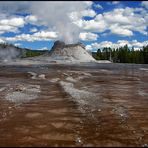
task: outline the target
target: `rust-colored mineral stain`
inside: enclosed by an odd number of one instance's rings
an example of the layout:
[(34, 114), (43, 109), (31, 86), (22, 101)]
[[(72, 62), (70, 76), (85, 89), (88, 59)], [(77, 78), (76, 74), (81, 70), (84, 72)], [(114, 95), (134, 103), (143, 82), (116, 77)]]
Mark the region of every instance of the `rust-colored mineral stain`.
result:
[[(0, 77), (0, 146), (89, 146), (133, 146), (137, 147), (148, 146), (148, 95), (148, 72), (140, 69), (148, 69), (146, 65), (114, 64), (101, 64), (70, 65), (50, 64), (52, 65), (24, 66), (1, 66)], [(14, 98), (17, 93), (17, 101), (22, 94), (25, 96), (22, 101), (16, 102)], [(32, 79), (28, 72), (36, 73), (36, 79)], [(84, 97), (83, 94), (90, 94)], [(64, 86), (60, 84), (64, 81)], [(33, 93), (36, 97), (32, 97)], [(41, 77), (42, 74), (45, 77)]]

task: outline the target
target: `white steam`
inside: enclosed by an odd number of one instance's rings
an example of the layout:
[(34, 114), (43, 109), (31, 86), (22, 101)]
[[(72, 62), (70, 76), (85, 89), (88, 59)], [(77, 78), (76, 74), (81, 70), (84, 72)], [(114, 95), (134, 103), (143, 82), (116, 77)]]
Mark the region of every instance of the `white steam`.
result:
[(15, 47), (9, 47), (7, 46), (6, 48), (2, 47), (0, 47), (0, 61), (4, 61), (5, 62), (10, 61), (16, 58), (17, 56), (18, 58), (19, 53), (16, 49)]
[(36, 15), (40, 21), (38, 22), (41, 22), (48, 26), (49, 28), (53, 29), (58, 32), (59, 36), (58, 37), (59, 39), (67, 43), (71, 43), (78, 42), (79, 38), (80, 29), (77, 25), (72, 22), (73, 21), (70, 17), (70, 14), (73, 12), (81, 12), (87, 9), (91, 6), (92, 3), (90, 2), (81, 2), (77, 1), (73, 2), (72, 1), (62, 2), (60, 1), (56, 2), (46, 1), (42, 2), (41, 1), (37, 2), (32, 2), (30, 9), (33, 15)]
[[(92, 3), (91, 1), (87, 2), (87, 1), (42, 1), (31, 1), (33, 2), (27, 1), (18, 2), (12, 1), (14, 2), (0, 2), (0, 14), (6, 14), (6, 12), (8, 16), (13, 14), (16, 13), (29, 13), (37, 17), (38, 19), (37, 25), (38, 24), (46, 25), (48, 27), (48, 31), (56, 31), (58, 34), (58, 39), (59, 39), (67, 43), (74, 43), (78, 41), (79, 39), (79, 33), (81, 32), (81, 28), (79, 28), (77, 24), (73, 23), (75, 22), (82, 18), (83, 16), (87, 15), (87, 10), (90, 10)], [(74, 20), (75, 19), (70, 17), (70, 15), (73, 13), (77, 15), (74, 17), (78, 20)], [(91, 11), (91, 15), (94, 15), (94, 11), (93, 14)]]

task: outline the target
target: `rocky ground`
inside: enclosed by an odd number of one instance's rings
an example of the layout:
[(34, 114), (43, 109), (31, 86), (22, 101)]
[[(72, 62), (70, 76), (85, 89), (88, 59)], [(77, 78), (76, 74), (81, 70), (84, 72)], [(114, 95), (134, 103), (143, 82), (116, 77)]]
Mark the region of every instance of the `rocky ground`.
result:
[(148, 146), (148, 106), (148, 65), (124, 64), (115, 64), (109, 63), (103, 64), (99, 63), (73, 64), (57, 64), (53, 62), (52, 64), (42, 64), (37, 63), (32, 66), (29, 62), (22, 65), (0, 65), (0, 142), (0, 146), (136, 146), (140, 147), (144, 146)]

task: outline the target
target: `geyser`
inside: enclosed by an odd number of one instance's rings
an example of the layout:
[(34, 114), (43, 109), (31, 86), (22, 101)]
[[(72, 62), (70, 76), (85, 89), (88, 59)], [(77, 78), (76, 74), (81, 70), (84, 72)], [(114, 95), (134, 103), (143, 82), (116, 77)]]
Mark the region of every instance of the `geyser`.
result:
[(81, 44), (83, 43), (71, 44), (65, 44), (65, 43), (60, 41), (56, 41), (53, 46), (49, 53), (48, 54), (49, 56), (55, 60), (62, 60), (74, 62), (94, 62), (95, 60), (89, 52), (85, 49), (85, 45)]

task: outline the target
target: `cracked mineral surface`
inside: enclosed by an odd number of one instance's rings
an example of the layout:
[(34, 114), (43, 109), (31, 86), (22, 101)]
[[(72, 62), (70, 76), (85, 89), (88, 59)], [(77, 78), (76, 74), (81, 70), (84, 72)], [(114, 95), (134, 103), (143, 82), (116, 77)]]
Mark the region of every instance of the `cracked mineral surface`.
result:
[(148, 142), (148, 80), (147, 65), (131, 64), (122, 64), (108, 63), (104, 64), (100, 63), (60, 64), (55, 63), (49, 64), (26, 64), (24, 65), (0, 65), (0, 142), (0, 146), (102, 146), (133, 146), (138, 147), (147, 146)]

